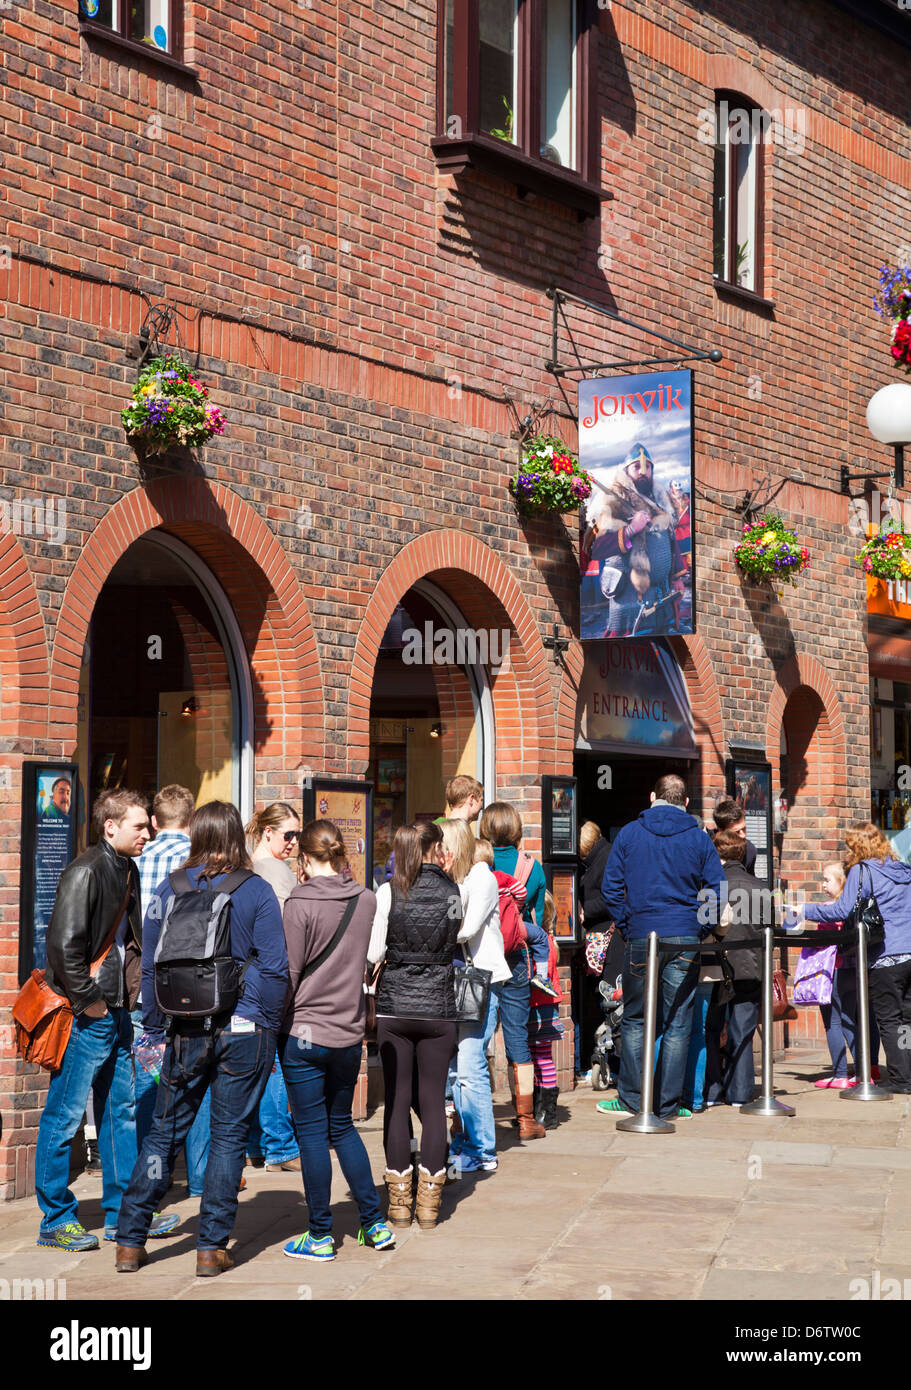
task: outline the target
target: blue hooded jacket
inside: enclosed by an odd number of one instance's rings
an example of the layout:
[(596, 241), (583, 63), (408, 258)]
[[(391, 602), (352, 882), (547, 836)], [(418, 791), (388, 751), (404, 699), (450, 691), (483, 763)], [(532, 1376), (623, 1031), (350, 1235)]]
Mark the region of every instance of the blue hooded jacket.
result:
[(615, 838), (602, 882), (602, 897), (625, 940), (642, 939), (654, 930), (662, 937), (675, 936), (702, 937), (709, 932), (726, 897), (726, 881), (722, 865), (711, 838), (683, 808), (659, 801), (640, 814), (639, 819), (624, 826)]
[[(868, 959), (871, 963), (884, 954), (911, 954), (911, 865), (888, 859), (883, 861), (863, 860), (863, 879), (865, 888), (869, 890), (871, 879), (874, 893), (885, 924), (885, 942), (876, 946), (870, 946)], [(855, 865), (849, 870), (841, 897), (832, 903), (804, 905), (803, 915), (807, 921), (828, 923), (844, 921), (853, 910), (857, 900), (861, 866)]]

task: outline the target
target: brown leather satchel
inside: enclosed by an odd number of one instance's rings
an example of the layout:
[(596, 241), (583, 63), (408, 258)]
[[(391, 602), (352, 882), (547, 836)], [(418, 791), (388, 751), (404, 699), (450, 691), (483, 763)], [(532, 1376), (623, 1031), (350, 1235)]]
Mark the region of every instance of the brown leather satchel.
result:
[(787, 995), (786, 974), (781, 969), (773, 971), (773, 1021), (792, 1021), (798, 1018), (797, 1010), (789, 1003)]
[[(16, 1048), (23, 1060), (37, 1065), (52, 1072), (60, 1071), (70, 1038), (74, 1015), (69, 1000), (52, 989), (47, 982), (44, 970), (33, 970), (21, 990), (13, 1006), (12, 1016), (16, 1031)], [(113, 944), (119, 924), (129, 901), (130, 887), (129, 882), (126, 895), (100, 953), (90, 965), (90, 974), (93, 978), (97, 975)]]

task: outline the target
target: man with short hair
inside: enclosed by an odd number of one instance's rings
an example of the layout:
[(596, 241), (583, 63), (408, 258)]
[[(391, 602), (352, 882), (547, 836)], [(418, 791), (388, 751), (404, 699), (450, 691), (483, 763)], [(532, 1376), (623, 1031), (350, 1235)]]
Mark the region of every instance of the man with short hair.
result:
[(753, 874), (757, 855), (757, 848), (747, 838), (745, 816), (742, 806), (734, 798), (722, 797), (716, 804), (713, 815), (716, 831), (729, 830), (745, 842), (745, 854), (742, 862), (745, 870)]
[[(53, 1074), (39, 1127), (35, 1176), (37, 1197), (43, 1216), (37, 1244), (76, 1254), (99, 1248), (99, 1241), (78, 1222), (78, 1202), (68, 1186), (72, 1142), (82, 1120), (90, 1090), (93, 1094), (104, 1184), (102, 1198), (106, 1239), (115, 1239), (119, 1208), (137, 1156), (135, 1125), (130, 1007), (140, 988), (142, 926), (138, 872), (133, 862), (150, 836), (144, 798), (123, 788), (103, 794), (94, 807), (93, 822), (100, 841), (75, 859), (61, 874), (47, 936), (47, 984), (70, 1002), (74, 1015), (71, 1035), (60, 1070)], [(165, 1234), (178, 1224), (179, 1217), (156, 1217), (155, 1234)]]
[[(648, 936), (653, 930), (666, 943), (680, 948), (672, 953), (659, 955), (659, 985), (656, 1033), (661, 1035), (654, 1096), (655, 1113), (664, 1119), (692, 1114), (680, 1106), (692, 1029), (694, 995), (699, 973), (699, 944), (726, 898), (721, 885), (726, 882), (721, 862), (712, 842), (686, 810), (688, 802), (682, 777), (670, 774), (660, 778), (651, 794), (651, 806), (635, 821), (623, 827), (614, 840), (602, 883), (602, 896), (626, 944), (622, 982), (623, 992), (622, 1047), (617, 1099), (599, 1103), (598, 1110), (635, 1113), (640, 1111), (645, 975)], [(710, 896), (710, 911), (705, 911), (707, 889)]]
[(483, 786), (476, 778), (465, 775), (458, 775), (448, 780), (445, 786), (446, 815), (438, 819), (460, 819), (472, 824), (477, 821), (483, 809)]

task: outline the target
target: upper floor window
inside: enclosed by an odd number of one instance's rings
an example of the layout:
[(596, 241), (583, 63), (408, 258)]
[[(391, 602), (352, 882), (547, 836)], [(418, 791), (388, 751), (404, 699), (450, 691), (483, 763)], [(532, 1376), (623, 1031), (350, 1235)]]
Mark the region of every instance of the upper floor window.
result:
[(80, 16), (134, 43), (144, 43), (159, 51), (180, 58), (180, 7), (183, 0), (79, 0)]
[(762, 110), (733, 95), (721, 95), (716, 103), (713, 214), (713, 268), (715, 279), (762, 295), (763, 178), (762, 147), (766, 118)]
[(519, 156), (572, 172), (593, 183), (599, 182), (597, 143), (590, 138), (596, 124), (588, 111), (594, 35), (597, 29), (596, 0), (440, 0), (442, 47), (439, 122), (441, 134), (454, 141), (487, 137), (510, 147)]

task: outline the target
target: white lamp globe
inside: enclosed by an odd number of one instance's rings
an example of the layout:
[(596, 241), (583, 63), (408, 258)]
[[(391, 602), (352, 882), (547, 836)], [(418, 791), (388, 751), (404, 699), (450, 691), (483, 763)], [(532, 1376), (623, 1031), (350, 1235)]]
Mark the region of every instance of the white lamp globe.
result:
[(889, 445), (905, 445), (911, 443), (911, 384), (893, 383), (882, 388), (876, 392), (869, 402), (866, 412), (867, 425), (874, 438), (881, 443)]

